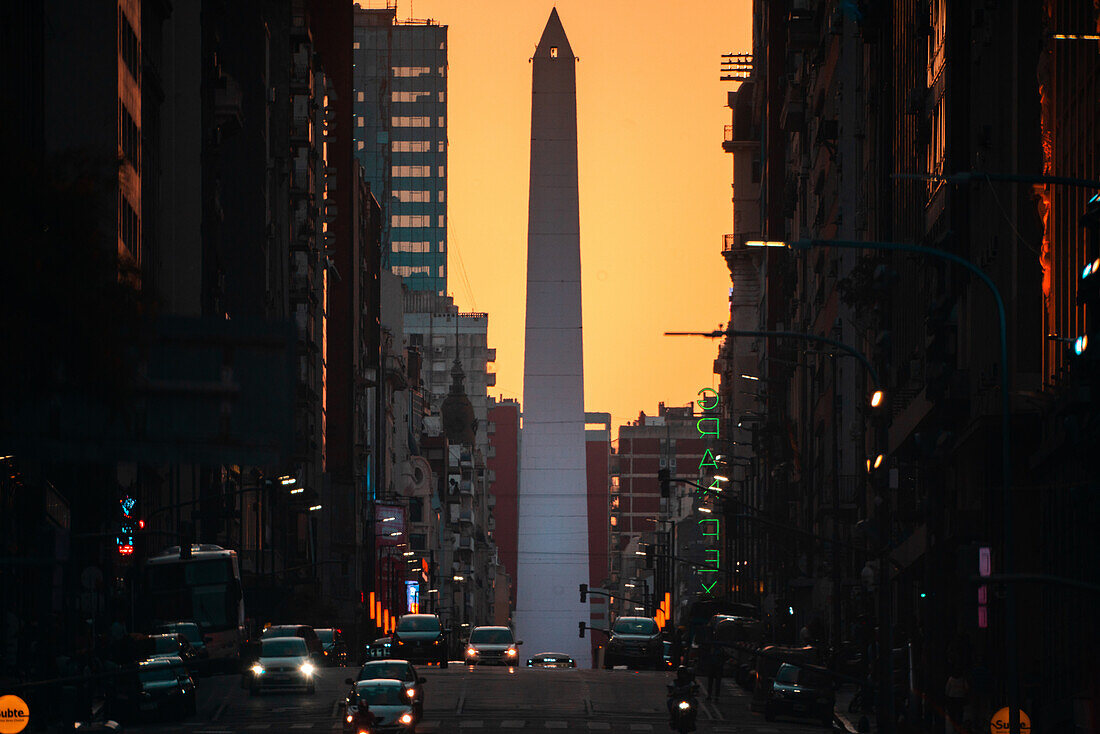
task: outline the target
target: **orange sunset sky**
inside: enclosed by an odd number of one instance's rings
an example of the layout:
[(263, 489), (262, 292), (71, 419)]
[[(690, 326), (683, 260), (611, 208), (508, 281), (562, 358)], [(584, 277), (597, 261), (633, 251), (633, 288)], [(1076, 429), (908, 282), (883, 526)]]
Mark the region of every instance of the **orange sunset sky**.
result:
[[(577, 58), (580, 214), (586, 411), (611, 412), (614, 427), (657, 409), (657, 402), (686, 406), (701, 387), (717, 384), (712, 369), (718, 343), (711, 339), (662, 336), (665, 330), (708, 331), (728, 321), (729, 274), (721, 255), (722, 235), (732, 231), (731, 182), (732, 157), (721, 150), (723, 126), (730, 123), (725, 94), (735, 83), (719, 81), (721, 54), (751, 52), (751, 0), (675, 2), (644, 0), (561, 0), (555, 4)], [(430, 18), (448, 26), (449, 54), (449, 290), (462, 310), (489, 313), (489, 346), (497, 349), (495, 395), (522, 400), (531, 89), (530, 57), (555, 3), (537, 0), (401, 0), (397, 17)]]

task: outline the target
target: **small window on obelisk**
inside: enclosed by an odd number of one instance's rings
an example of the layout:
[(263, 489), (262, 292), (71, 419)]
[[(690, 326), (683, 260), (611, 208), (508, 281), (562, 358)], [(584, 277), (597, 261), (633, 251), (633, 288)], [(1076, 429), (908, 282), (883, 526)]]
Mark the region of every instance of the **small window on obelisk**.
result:
[(551, 47), (550, 50), (550, 57), (553, 58), (557, 58), (558, 56), (558, 48), (556, 47)]

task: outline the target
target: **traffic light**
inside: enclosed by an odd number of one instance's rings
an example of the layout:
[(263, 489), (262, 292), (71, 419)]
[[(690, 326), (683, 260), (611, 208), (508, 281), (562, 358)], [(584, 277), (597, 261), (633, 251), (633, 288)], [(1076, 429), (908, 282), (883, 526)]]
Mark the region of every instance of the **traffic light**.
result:
[(582, 603), (586, 602), (586, 598), (588, 590), (588, 585), (584, 583), (579, 584), (580, 602)]
[(646, 544), (644, 548), (645, 552), (645, 565), (646, 569), (654, 569), (655, 551), (655, 546), (652, 544)]
[(660, 495), (662, 498), (666, 498), (670, 497), (670, 489), (671, 481), (670, 470), (667, 468), (662, 468), (658, 470), (658, 477), (660, 488)]
[(579, 627), (579, 637), (584, 639), (585, 633), (585, 629), (586, 627), (585, 622), (582, 621), (578, 623)]
[(132, 497), (125, 495), (119, 501), (120, 518), (119, 523), (119, 531), (116, 539), (118, 556), (129, 557), (134, 554), (136, 533), (138, 528), (137, 509), (137, 501)]

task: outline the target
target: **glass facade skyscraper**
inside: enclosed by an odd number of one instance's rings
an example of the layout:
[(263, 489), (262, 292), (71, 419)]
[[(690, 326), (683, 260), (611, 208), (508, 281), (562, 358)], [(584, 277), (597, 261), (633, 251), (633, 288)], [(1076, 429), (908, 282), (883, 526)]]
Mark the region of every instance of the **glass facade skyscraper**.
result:
[(374, 10), (355, 9), (354, 48), (354, 107), (355, 149), (371, 187), (383, 208), (383, 264), (402, 278), (410, 290), (447, 293), (446, 197), (447, 145), (447, 27), (430, 21), (396, 21), (396, 9)]

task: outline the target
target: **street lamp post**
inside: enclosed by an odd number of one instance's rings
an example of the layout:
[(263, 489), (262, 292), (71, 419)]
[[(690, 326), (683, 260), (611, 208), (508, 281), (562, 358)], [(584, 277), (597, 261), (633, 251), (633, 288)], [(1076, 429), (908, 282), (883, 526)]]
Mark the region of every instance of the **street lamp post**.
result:
[[(832, 247), (863, 250), (879, 250), (911, 252), (947, 260), (965, 268), (978, 277), (990, 290), (997, 306), (1000, 343), (1001, 430), (1003, 502), (1003, 562), (1005, 574), (1012, 574), (1014, 569), (1013, 546), (1013, 520), (1014, 508), (1011, 491), (1012, 480), (1010, 447), (1010, 409), (1006, 317), (1004, 301), (997, 286), (985, 272), (967, 259), (950, 252), (926, 246), (894, 242), (814, 239), (806, 239), (789, 242), (746, 242), (746, 246), (784, 246), (794, 250), (807, 250), (820, 247)], [(1013, 584), (1006, 584), (1005, 615), (1005, 640), (1010, 734), (1019, 732), (1019, 703), (1015, 595)], [(1053, 183), (1095, 184), (1095, 182), (1057, 177), (1049, 177)], [(993, 174), (982, 174), (980, 178), (991, 179)], [(1009, 180), (1020, 180), (1019, 176)]]

